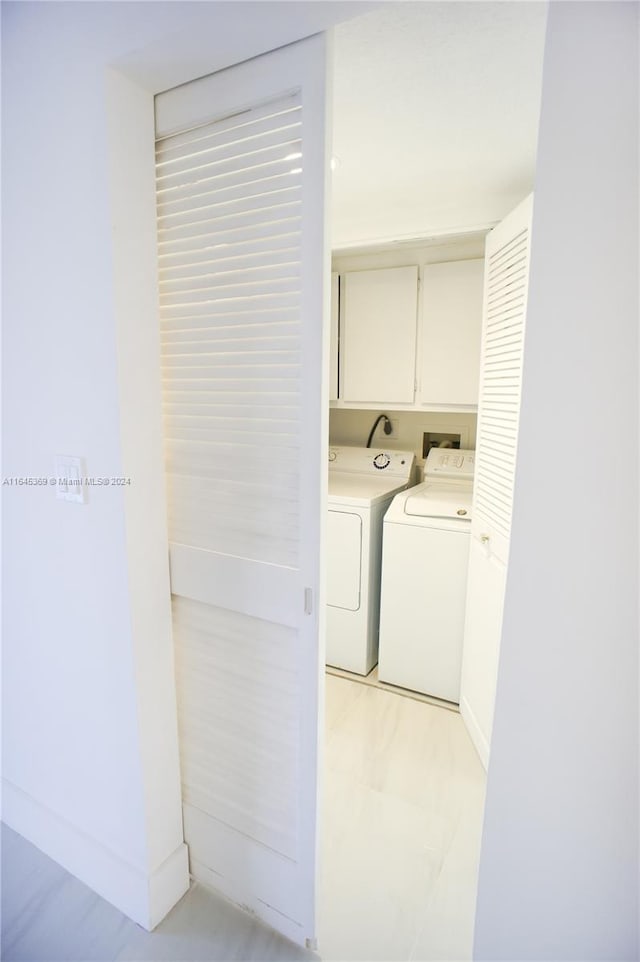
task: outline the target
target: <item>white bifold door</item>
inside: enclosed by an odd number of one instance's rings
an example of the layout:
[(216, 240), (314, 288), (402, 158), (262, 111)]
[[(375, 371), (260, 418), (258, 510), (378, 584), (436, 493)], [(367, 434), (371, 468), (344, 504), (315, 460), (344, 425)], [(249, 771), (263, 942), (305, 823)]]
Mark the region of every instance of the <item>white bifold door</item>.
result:
[(171, 573), (185, 833), (193, 877), (218, 889), (297, 942), (311, 944), (315, 934), (315, 897), (319, 687), (323, 657), (319, 649), (321, 517), (326, 508), (326, 383), (330, 273), (325, 228), (326, 113), (324, 36), (316, 36), (162, 94), (156, 100), (158, 234), (163, 386)]
[(530, 195), (488, 234), (486, 242), (482, 345), (472, 524), (468, 574), (460, 704), (461, 714), (484, 765), (488, 766), (499, 659), (517, 460), (517, 451), (528, 295), (533, 195)]

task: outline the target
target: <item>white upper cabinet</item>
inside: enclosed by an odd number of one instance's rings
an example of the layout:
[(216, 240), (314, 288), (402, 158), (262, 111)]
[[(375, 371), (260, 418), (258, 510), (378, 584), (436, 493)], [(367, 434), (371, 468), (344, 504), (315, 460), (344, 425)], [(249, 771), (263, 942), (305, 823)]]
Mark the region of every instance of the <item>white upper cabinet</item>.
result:
[(418, 400), (421, 405), (458, 405), (473, 406), (478, 403), (478, 393), (482, 316), (484, 259), (479, 259), (429, 264), (423, 268), (423, 290), (422, 317), (418, 366)]
[(330, 343), (330, 365), (329, 400), (334, 401), (338, 399), (339, 393), (338, 385), (339, 371), (339, 274), (335, 272), (331, 276), (331, 320)]
[(415, 362), (418, 284), (418, 267), (405, 267), (349, 272), (342, 275), (340, 292), (341, 304), (340, 356), (341, 378), (341, 398), (346, 402), (386, 404), (390, 403), (413, 404), (415, 392)]

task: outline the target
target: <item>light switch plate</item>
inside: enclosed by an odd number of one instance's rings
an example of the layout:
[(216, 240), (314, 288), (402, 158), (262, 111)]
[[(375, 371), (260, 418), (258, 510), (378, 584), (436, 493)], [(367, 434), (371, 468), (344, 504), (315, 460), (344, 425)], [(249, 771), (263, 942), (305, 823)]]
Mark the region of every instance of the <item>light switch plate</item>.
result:
[(69, 456), (55, 456), (56, 494), (58, 499), (79, 503), (85, 503), (85, 472), (82, 458)]

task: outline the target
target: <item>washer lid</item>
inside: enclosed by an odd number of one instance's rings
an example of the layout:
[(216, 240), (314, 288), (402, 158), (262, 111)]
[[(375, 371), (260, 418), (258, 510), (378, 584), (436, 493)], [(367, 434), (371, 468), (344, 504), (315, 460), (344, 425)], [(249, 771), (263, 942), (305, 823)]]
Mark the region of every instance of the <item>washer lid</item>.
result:
[(471, 484), (457, 484), (435, 483), (425, 482), (406, 498), (405, 507), (405, 514), (411, 516), (441, 518), (445, 518), (467, 522), (471, 521), (472, 488)]

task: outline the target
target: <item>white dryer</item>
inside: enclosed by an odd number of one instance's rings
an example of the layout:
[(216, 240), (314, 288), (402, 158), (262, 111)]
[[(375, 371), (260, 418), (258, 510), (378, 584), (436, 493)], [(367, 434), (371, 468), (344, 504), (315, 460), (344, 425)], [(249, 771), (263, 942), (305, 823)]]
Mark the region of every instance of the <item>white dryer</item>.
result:
[(475, 451), (431, 449), (425, 467), (425, 481), (396, 497), (384, 519), (379, 663), (378, 676), (381, 681), (459, 704), (468, 558), (469, 554), (473, 472)]
[(327, 551), (327, 606), (326, 661), (328, 665), (366, 676), (377, 662), (378, 647), (382, 530), (383, 517), (394, 496), (412, 482), (415, 457), (412, 452), (338, 446), (332, 446), (329, 451), (329, 481)]

